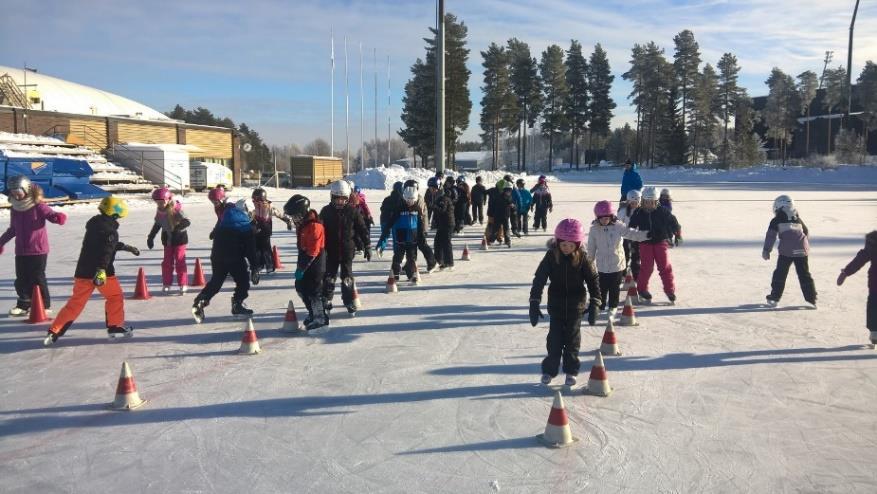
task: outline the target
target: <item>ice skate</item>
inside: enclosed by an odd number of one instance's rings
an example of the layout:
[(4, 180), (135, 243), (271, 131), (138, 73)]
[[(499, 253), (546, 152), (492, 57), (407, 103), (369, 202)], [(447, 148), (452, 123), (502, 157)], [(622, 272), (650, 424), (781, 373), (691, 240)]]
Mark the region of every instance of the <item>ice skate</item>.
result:
[(541, 377), (541, 381), (540, 379), (541, 384), (546, 385), (550, 384), (553, 378), (549, 375), (544, 373)]
[(416, 275), (411, 278), (410, 279), (411, 283), (416, 286), (419, 286), (420, 284), (420, 277)]
[(666, 293), (666, 295), (670, 303), (670, 305), (675, 305), (676, 300), (676, 296), (675, 293)]
[(577, 376), (575, 375), (567, 374), (565, 380), (564, 385), (568, 387), (576, 386), (577, 382)]
[(50, 346), (54, 344), (66, 332), (66, 328), (58, 332), (59, 333), (54, 333), (50, 331), (47, 331), (47, 335), (43, 341), (44, 346)]
[[(436, 262), (437, 263), (434, 263), (430, 266), (427, 267), (427, 274), (429, 274), (433, 273), (437, 270), (440, 269), (440, 265)], [(398, 276), (397, 279), (398, 281)]]
[(114, 339), (120, 337), (131, 338), (133, 335), (133, 326), (111, 326), (107, 328), (108, 339)]
[(236, 317), (251, 317), (255, 311), (246, 307), (243, 302), (233, 301), (232, 304), (231, 314)]
[(651, 304), (652, 299), (652, 295), (647, 291), (639, 291), (638, 294), (642, 304)]
[(816, 310), (817, 308), (817, 304), (815, 299), (811, 300), (806, 300), (809, 309)]
[(766, 302), (769, 307), (773, 308), (777, 307), (779, 300), (771, 297), (769, 294), (766, 298)]
[(162, 293), (165, 295), (169, 295), (171, 291), (171, 286), (167, 285), (166, 285), (162, 287)]
[(351, 317), (355, 317), (357, 310), (357, 309), (355, 305), (351, 303), (351, 304), (345, 306), (350, 316)]
[(179, 288), (179, 295), (181, 296), (186, 294), (188, 290), (188, 289), (187, 285), (181, 285)]
[(207, 306), (207, 302), (201, 299), (196, 299), (192, 307), (192, 312), (193, 316), (198, 324), (202, 323), (204, 319), (205, 315), (204, 311), (204, 307)]
[(873, 349), (877, 349), (877, 331), (870, 331), (870, 341), (872, 348)]
[(21, 307), (16, 306), (14, 307), (8, 311), (8, 315), (12, 317), (23, 317), (28, 315), (29, 311), (30, 310), (19, 308)]

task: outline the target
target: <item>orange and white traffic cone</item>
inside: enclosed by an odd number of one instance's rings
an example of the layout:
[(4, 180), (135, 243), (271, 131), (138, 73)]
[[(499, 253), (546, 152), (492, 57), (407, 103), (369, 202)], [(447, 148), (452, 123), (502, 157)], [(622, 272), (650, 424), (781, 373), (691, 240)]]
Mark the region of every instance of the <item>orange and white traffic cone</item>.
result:
[(614, 322), (610, 314), (610, 317), (606, 329), (604, 333), (600, 349), (600, 353), (609, 356), (618, 356), (622, 355), (619, 348), (614, 330)]
[(468, 248), (468, 244), (464, 244), (464, 248), (462, 252), (461, 260), (465, 261), (469, 261), (471, 260), (470, 253)]
[(552, 448), (561, 448), (570, 446), (579, 440), (579, 439), (572, 436), (567, 413), (565, 409), (560, 389), (554, 390), (554, 399), (552, 407), (544, 433), (537, 436), (537, 439), (546, 446)]
[(151, 298), (147, 284), (146, 280), (145, 273), (142, 267), (138, 271), (134, 295), (132, 297), (133, 300), (147, 300)]
[(32, 324), (45, 322), (52, 319), (47, 316), (41, 292), (40, 287), (37, 283), (33, 288), (32, 294), (31, 305), (27, 322)]
[(293, 300), (289, 300), (288, 306), (281, 329), (282, 332), (295, 333), (299, 332), (302, 329), (299, 324), (294, 306)]
[(611, 394), (612, 389), (609, 383), (601, 351), (598, 351), (596, 355), (595, 360), (590, 373), (587, 387), (583, 390), (585, 394), (607, 397)]
[(202, 287), (206, 285), (206, 281), (204, 273), (200, 258), (196, 258), (192, 282), (190, 286), (198, 287)]
[(619, 324), (622, 326), (637, 326), (638, 324), (633, 306), (632, 300), (630, 295), (628, 295), (625, 300), (624, 308), (623, 309)]
[(481, 243), (481, 250), (489, 250), (488, 243), (487, 245), (486, 237), (483, 237)]
[(631, 304), (639, 304), (638, 287), (636, 281), (632, 275), (630, 270), (628, 270), (626, 276), (625, 275), (624, 287), (627, 291), (627, 295), (631, 300)]
[(386, 283), (386, 293), (398, 293), (398, 288), (394, 274), (391, 270)]
[(252, 319), (249, 318), (246, 325), (239, 350), (239, 354), (248, 355), (252, 355), (260, 353), (261, 349), (254, 327)]
[(278, 250), (276, 244), (272, 250), (273, 264), (273, 268), (277, 271), (281, 270), (285, 268), (282, 264), (280, 258)]
[(134, 379), (133, 374), (127, 362), (123, 362), (120, 375), (117, 386), (114, 402), (109, 405), (112, 410), (129, 411), (134, 410), (145, 404), (147, 401), (140, 398)]

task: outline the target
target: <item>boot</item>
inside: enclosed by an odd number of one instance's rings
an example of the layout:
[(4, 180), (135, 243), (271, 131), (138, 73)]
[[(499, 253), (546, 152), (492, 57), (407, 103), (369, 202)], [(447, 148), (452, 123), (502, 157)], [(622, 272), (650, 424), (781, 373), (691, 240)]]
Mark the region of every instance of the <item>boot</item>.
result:
[(204, 308), (209, 304), (205, 299), (196, 299), (193, 304), (192, 309), (192, 314), (198, 324), (202, 323), (205, 317)]
[(312, 320), (305, 320), (304, 326), (307, 331), (328, 325), (328, 316), (324, 308), (324, 304), (320, 298), (315, 298), (311, 303), (313, 313), (308, 317)]
[(238, 301), (232, 298), (232, 307), (231, 311), (232, 315), (237, 316), (248, 316), (246, 317), (252, 316), (253, 312), (254, 311), (246, 307), (242, 301)]

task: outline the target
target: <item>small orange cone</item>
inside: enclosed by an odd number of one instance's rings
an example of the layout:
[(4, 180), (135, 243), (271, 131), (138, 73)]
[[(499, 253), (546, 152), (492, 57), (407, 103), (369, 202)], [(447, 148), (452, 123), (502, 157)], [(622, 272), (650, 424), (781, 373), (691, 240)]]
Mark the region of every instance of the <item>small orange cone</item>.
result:
[(260, 345), (251, 318), (249, 318), (246, 325), (238, 354), (249, 355), (259, 354), (261, 351)]
[(292, 300), (289, 300), (288, 307), (284, 319), (281, 331), (291, 333), (296, 333), (302, 330), (299, 324), (295, 310), (294, 305)]
[(537, 436), (537, 439), (546, 446), (552, 448), (561, 448), (570, 446), (579, 440), (579, 439), (572, 436), (568, 418), (560, 390), (556, 389), (554, 392), (554, 401), (552, 407), (544, 433)]
[(274, 245), (272, 250), (273, 260), (273, 266), (275, 270), (281, 270), (285, 268), (282, 264), (280, 258), (278, 250), (276, 245)]
[(109, 405), (112, 410), (129, 411), (134, 410), (145, 404), (147, 401), (140, 398), (134, 379), (132, 372), (127, 362), (123, 362), (120, 375), (117, 386), (115, 398), (114, 402)]
[(631, 296), (629, 294), (625, 300), (624, 308), (623, 309), (619, 324), (622, 326), (637, 326), (638, 324), (632, 302)]
[(624, 288), (627, 289), (627, 296), (630, 297), (632, 305), (639, 304), (638, 287), (636, 282), (632, 275), (630, 270), (628, 268), (624, 283)]
[(464, 244), (464, 248), (462, 252), (461, 260), (465, 261), (469, 261), (471, 260), (470, 253), (468, 248), (468, 244)]
[(486, 237), (483, 237), (482, 239), (481, 246), (481, 250), (489, 250), (488, 243), (487, 245)]
[(192, 282), (190, 286), (198, 287), (202, 287), (206, 285), (206, 281), (201, 262), (200, 258), (196, 258)]
[(31, 324), (40, 323), (51, 320), (47, 315), (45, 310), (40, 288), (39, 284), (35, 284), (33, 288), (31, 303), (31, 307), (29, 312), (29, 316), (26, 321)]
[(610, 315), (607, 326), (603, 336), (603, 338), (600, 349), (600, 353), (609, 356), (618, 356), (622, 355), (618, 346), (615, 332), (614, 331), (614, 322), (610, 313)]
[(142, 267), (140, 267), (138, 273), (136, 283), (135, 292), (131, 299), (136, 300), (147, 300), (151, 298), (147, 285), (146, 280), (145, 273)]
[(609, 383), (601, 351), (598, 351), (596, 355), (595, 360), (590, 373), (587, 387), (583, 390), (585, 394), (607, 397), (611, 394), (612, 389)]
[(386, 293), (398, 293), (398, 288), (394, 274), (391, 270), (388, 278), (386, 284)]

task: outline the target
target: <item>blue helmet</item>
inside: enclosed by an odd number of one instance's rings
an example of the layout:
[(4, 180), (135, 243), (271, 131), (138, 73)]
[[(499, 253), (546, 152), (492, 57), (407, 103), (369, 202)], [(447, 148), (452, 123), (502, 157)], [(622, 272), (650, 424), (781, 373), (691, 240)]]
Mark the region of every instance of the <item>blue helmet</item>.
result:
[(401, 195), (402, 193), (403, 186), (403, 182), (399, 181), (398, 181), (394, 183), (392, 188), (394, 192), (396, 192)]
[(432, 177), (430, 178), (429, 178), (427, 183), (428, 187), (434, 188), (438, 188), (439, 187), (438, 180), (436, 177)]
[(361, 187), (357, 185), (356, 184), (353, 188), (353, 190), (355, 193), (359, 193), (361, 191)]

